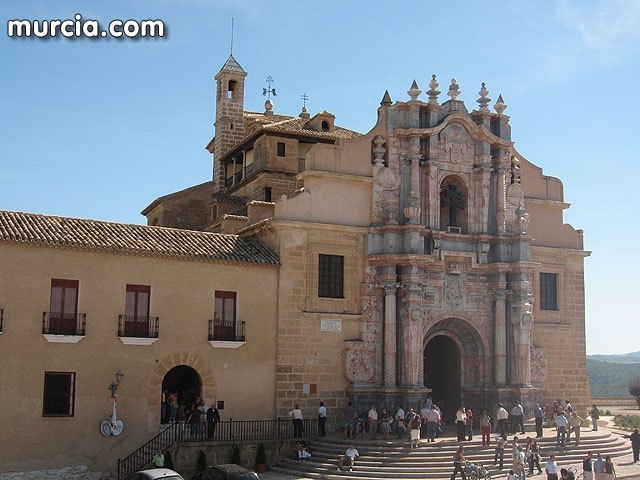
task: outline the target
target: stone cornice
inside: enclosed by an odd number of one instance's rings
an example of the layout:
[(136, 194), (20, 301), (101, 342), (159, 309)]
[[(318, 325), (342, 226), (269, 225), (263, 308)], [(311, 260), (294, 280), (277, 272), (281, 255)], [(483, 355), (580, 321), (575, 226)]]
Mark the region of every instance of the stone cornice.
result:
[(483, 140), (487, 141), (493, 145), (497, 145), (502, 147), (509, 148), (513, 145), (513, 142), (501, 138), (494, 135), (482, 125), (478, 125), (469, 117), (460, 113), (452, 113), (445, 118), (442, 123), (430, 128), (414, 128), (406, 129), (398, 128), (393, 130), (394, 135), (401, 138), (412, 137), (428, 137), (439, 133), (450, 124), (457, 123), (465, 126), (475, 140)]
[(297, 180), (301, 180), (303, 181), (308, 178), (322, 178), (344, 182), (372, 184), (374, 179), (370, 176), (366, 176), (335, 172), (315, 170), (305, 170), (297, 175)]
[(526, 203), (537, 205), (545, 206), (560, 209), (568, 209), (572, 204), (568, 203), (555, 200), (545, 199), (535, 197), (525, 196), (524, 198)]
[(535, 252), (554, 255), (558, 256), (566, 256), (589, 257), (592, 253), (591, 251), (561, 247), (542, 246), (538, 245), (532, 245), (532, 250)]

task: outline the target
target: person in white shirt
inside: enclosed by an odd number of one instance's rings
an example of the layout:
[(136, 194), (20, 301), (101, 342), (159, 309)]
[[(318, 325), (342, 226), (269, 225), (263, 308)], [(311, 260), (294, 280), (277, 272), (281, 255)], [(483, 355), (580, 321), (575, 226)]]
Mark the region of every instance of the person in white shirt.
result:
[(567, 426), (569, 422), (564, 412), (565, 411), (561, 411), (556, 417), (555, 422), (557, 429), (556, 447), (565, 447), (566, 434)]
[(437, 433), (438, 425), (441, 417), (439, 411), (434, 407), (428, 413), (426, 418), (427, 434), (427, 442), (435, 442), (435, 438)]
[(378, 416), (376, 404), (372, 404), (372, 406), (368, 413), (369, 432), (371, 440), (376, 440), (377, 436)]
[(555, 455), (551, 453), (549, 460), (546, 462), (545, 467), (545, 471), (547, 475), (547, 480), (558, 480), (558, 470), (557, 465), (555, 461)]
[(518, 480), (518, 479), (517, 475), (516, 475), (514, 470), (510, 470), (507, 475), (506, 478), (506, 480)]
[(289, 412), (289, 416), (293, 418), (293, 422), (294, 438), (301, 438), (303, 429), (303, 415), (301, 409), (297, 403), (294, 408)]
[(325, 428), (327, 417), (327, 409), (322, 401), (320, 404), (318, 411), (319, 434), (320, 438), (326, 436), (326, 428)]
[(465, 440), (465, 428), (466, 414), (464, 406), (460, 406), (456, 413), (457, 438), (457, 441), (460, 442)]
[(401, 438), (404, 433), (406, 433), (406, 426), (404, 422), (405, 420), (405, 412), (400, 404), (398, 406), (397, 411), (395, 415), (396, 424), (396, 428), (397, 438)]
[(342, 467), (347, 467), (349, 471), (352, 471), (355, 464), (355, 459), (359, 457), (359, 451), (355, 448), (353, 444), (350, 444), (347, 449), (344, 455), (340, 456), (338, 466), (338, 470), (342, 470)]
[(498, 406), (495, 414), (497, 422), (496, 423), (496, 430), (500, 436), (505, 435), (507, 432), (506, 424), (509, 414), (502, 404), (498, 404)]
[(584, 421), (584, 419), (578, 415), (574, 410), (570, 414), (569, 423), (570, 427), (567, 431), (567, 442), (570, 442), (571, 433), (574, 433), (575, 437), (575, 446), (579, 446), (580, 442), (581, 434), (581, 426)]

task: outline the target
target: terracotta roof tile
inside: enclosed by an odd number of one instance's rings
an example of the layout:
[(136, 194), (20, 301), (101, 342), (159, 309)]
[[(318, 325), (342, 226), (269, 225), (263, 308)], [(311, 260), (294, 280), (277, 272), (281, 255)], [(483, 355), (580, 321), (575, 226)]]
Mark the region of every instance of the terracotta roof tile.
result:
[(246, 205), (246, 198), (244, 197), (231, 195), (224, 192), (217, 192), (212, 195), (213, 200), (219, 203), (231, 204)]
[(0, 210), (0, 242), (27, 244), (105, 251), (110, 253), (165, 257), (209, 261), (235, 262), (268, 265), (279, 265), (279, 258), (276, 254), (255, 238), (213, 233), (129, 224)]
[(337, 126), (335, 126), (332, 132), (319, 131), (312, 128), (308, 125), (307, 120), (301, 118), (282, 115), (266, 115), (255, 112), (250, 112), (244, 111), (245, 118), (253, 120), (262, 124), (261, 129), (265, 131), (291, 134), (302, 135), (316, 138), (334, 140), (338, 139), (353, 138), (361, 136), (360, 133)]

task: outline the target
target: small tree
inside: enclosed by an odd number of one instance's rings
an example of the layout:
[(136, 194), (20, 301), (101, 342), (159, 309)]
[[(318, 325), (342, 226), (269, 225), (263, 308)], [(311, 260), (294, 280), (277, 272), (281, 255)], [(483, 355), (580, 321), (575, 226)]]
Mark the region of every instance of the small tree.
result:
[(630, 394), (634, 397), (640, 409), (640, 376), (636, 376), (636, 377), (632, 379), (629, 385), (628, 390)]
[(205, 453), (203, 450), (199, 450), (197, 460), (197, 472), (201, 472), (205, 470), (207, 467), (207, 462)]
[(255, 464), (257, 465), (266, 464), (267, 462), (265, 446), (262, 442), (258, 446), (256, 454)]
[(236, 464), (241, 464), (240, 451), (238, 446), (234, 446), (231, 450), (231, 463)]

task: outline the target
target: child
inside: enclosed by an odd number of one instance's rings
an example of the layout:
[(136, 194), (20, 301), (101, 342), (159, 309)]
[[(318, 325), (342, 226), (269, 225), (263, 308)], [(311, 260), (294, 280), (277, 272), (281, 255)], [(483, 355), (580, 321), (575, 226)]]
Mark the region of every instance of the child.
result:
[(507, 475), (506, 478), (506, 480), (518, 480), (514, 470), (510, 470)]

